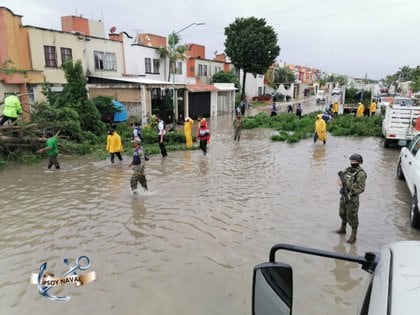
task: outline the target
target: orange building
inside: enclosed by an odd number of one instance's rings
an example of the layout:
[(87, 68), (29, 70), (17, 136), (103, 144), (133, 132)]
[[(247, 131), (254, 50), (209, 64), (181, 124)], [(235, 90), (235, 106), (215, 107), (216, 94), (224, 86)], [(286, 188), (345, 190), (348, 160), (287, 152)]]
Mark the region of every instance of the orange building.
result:
[(28, 30), (22, 26), (21, 20), (22, 16), (14, 14), (10, 9), (4, 7), (0, 7), (0, 84), (0, 94), (2, 98), (11, 92), (15, 92), (19, 94), (24, 112), (24, 118), (27, 118), (30, 111), (29, 104), (27, 84), (30, 82), (35, 83), (42, 83), (43, 80), (41, 71), (34, 71), (32, 67), (30, 51)]

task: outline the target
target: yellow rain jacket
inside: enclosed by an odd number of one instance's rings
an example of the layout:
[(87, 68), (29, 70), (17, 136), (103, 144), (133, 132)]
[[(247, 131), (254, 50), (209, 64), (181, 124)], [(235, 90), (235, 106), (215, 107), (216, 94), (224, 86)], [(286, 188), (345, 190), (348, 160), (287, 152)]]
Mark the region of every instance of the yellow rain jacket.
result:
[(338, 113), (339, 109), (339, 105), (337, 101), (335, 102), (334, 103), (332, 108), (332, 112), (334, 113)]
[(17, 118), (19, 114), (23, 113), (22, 112), (22, 109), (21, 104), (18, 97), (15, 95), (8, 95), (4, 100), (4, 106), (3, 115), (12, 118)]
[(376, 102), (373, 101), (370, 106), (370, 113), (376, 113), (377, 106)]
[(357, 110), (356, 117), (362, 117), (364, 113), (364, 111), (365, 109), (363, 104), (359, 102)]
[(107, 136), (107, 146), (106, 148), (107, 152), (111, 153), (122, 152), (123, 150), (122, 141), (121, 143), (121, 138), (114, 130), (113, 134)]
[(324, 119), (322, 119), (322, 114), (318, 114), (316, 119), (315, 126), (315, 132), (316, 132), (318, 136), (318, 140), (322, 141), (326, 141), (327, 134), (326, 123)]
[(192, 128), (194, 120), (190, 119), (192, 118), (187, 118), (187, 119), (184, 124), (184, 133), (186, 141), (186, 144), (187, 148), (191, 148), (193, 146), (192, 135)]

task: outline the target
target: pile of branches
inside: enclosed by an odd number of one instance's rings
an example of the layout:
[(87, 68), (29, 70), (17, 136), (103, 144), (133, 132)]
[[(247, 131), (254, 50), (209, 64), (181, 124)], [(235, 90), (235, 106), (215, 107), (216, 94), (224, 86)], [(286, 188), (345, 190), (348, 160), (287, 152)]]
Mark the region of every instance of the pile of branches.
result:
[(4, 125), (0, 127), (0, 147), (2, 151), (18, 147), (23, 147), (29, 149), (38, 149), (42, 146), (42, 142), (46, 140), (42, 138), (43, 134), (43, 131), (38, 129), (37, 124), (25, 124), (21, 125), (13, 124), (8, 125)]

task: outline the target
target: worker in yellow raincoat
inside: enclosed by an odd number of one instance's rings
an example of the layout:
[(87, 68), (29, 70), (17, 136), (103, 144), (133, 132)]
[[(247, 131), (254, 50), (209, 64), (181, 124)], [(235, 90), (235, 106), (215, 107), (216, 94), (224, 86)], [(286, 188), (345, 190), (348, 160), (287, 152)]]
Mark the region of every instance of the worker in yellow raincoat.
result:
[(359, 102), (358, 105), (357, 111), (356, 113), (356, 117), (362, 117), (364, 114), (365, 107), (364, 107), (363, 103)]
[(335, 101), (333, 104), (332, 108), (333, 118), (337, 118), (338, 117), (339, 105), (338, 101)]
[(374, 99), (373, 99), (370, 105), (370, 116), (376, 115), (375, 114), (377, 109), (377, 105)]
[(193, 121), (190, 117), (186, 117), (185, 119), (184, 128), (184, 133), (186, 141), (186, 144), (187, 148), (191, 148), (193, 146), (192, 135), (192, 128), (194, 120)]
[(318, 114), (316, 118), (315, 127), (314, 139), (314, 143), (318, 140), (322, 141), (325, 146), (326, 143), (327, 131), (326, 127), (326, 123), (324, 119), (322, 119), (322, 114)]

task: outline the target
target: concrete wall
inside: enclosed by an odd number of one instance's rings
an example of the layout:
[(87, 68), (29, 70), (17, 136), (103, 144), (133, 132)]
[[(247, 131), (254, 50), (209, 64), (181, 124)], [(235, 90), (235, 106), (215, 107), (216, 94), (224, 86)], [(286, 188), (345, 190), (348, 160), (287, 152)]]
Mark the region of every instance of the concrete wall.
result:
[[(124, 72), (128, 75), (139, 76), (144, 76), (151, 79), (163, 81), (167, 81), (167, 76), (164, 75), (167, 74), (168, 65), (165, 62), (165, 60), (160, 60), (160, 56), (159, 51), (155, 48), (147, 46), (137, 44), (133, 44), (129, 41), (125, 41), (124, 43), (125, 65), (126, 71)], [(160, 62), (159, 69), (159, 73), (146, 73), (145, 68), (145, 58), (151, 58), (152, 70), (153, 72), (153, 59), (158, 59)]]

